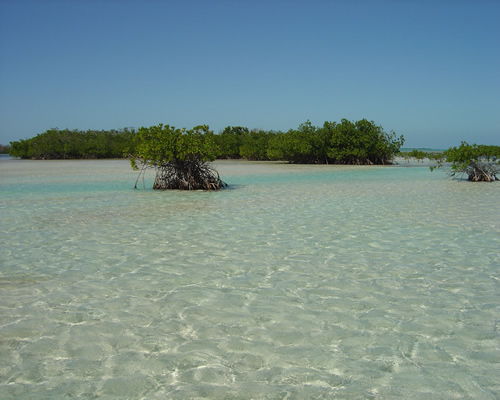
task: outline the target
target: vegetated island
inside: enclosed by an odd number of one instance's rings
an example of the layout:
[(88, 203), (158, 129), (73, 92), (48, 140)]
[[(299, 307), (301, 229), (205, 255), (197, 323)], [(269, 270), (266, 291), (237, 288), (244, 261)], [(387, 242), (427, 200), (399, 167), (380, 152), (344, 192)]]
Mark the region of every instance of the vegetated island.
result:
[(340, 123), (326, 121), (323, 126), (315, 127), (308, 121), (286, 132), (278, 131), (251, 130), (240, 126), (228, 126), (218, 134), (214, 134), (207, 125), (201, 125), (189, 130), (161, 124), (147, 128), (142, 127), (137, 132), (134, 128), (106, 131), (87, 131), (51, 129), (32, 138), (9, 143), (9, 153), (12, 157), (37, 160), (131, 158), (133, 168), (141, 171), (139, 177), (148, 168), (154, 168), (157, 172), (154, 189), (218, 189), (226, 186), (210, 163), (216, 159), (243, 159), (257, 161), (283, 161), (299, 164), (387, 165), (393, 163), (396, 156), (421, 160), (425, 158), (437, 162), (430, 169), (440, 168), (446, 163), (451, 163), (450, 177), (461, 178), (466, 174), (469, 181), (497, 181), (500, 155), (500, 146), (472, 145), (462, 142), (461, 146), (438, 152), (415, 150), (401, 154), (404, 141), (403, 135), (397, 136), (395, 132), (386, 133), (382, 127), (365, 119), (353, 122), (343, 118)]
[(11, 142), (10, 156), (26, 159), (88, 159), (130, 157), (133, 168), (140, 171), (136, 184), (146, 169), (151, 168), (157, 170), (153, 189), (217, 190), (226, 186), (210, 163), (216, 159), (244, 158), (250, 160), (282, 160), (290, 163), (317, 164), (355, 164), (360, 165), (391, 164), (404, 142), (404, 136), (397, 136), (394, 132), (386, 133), (381, 126), (365, 119), (353, 122), (343, 119), (339, 123), (326, 121), (322, 127), (315, 127), (308, 121), (286, 132), (253, 130), (243, 127), (227, 127), (219, 135), (214, 135), (207, 125), (201, 125), (188, 130), (162, 124), (146, 128), (142, 127), (137, 131), (128, 128), (120, 131), (86, 131), (51, 129), (30, 139)]
[[(365, 119), (354, 122), (343, 119), (340, 123), (326, 121), (322, 127), (315, 127), (308, 121), (286, 132), (277, 131), (251, 130), (245, 127), (227, 127), (217, 135), (206, 128), (203, 135), (212, 136), (213, 143), (211, 152), (219, 159), (278, 160), (293, 163), (344, 164), (368, 165), (373, 164), (390, 164), (404, 142), (403, 136), (397, 136), (394, 132), (386, 133), (381, 126)], [(94, 159), (127, 157), (135, 151), (138, 141), (133, 139), (139, 134), (134, 128), (125, 128), (121, 130), (101, 131), (90, 130), (84, 131), (54, 128), (28, 139), (11, 142), (9, 155), (23, 159), (47, 160), (62, 159)]]
[(127, 128), (119, 130), (100, 131), (92, 130), (83, 131), (75, 130), (52, 128), (29, 139), (10, 142), (10, 146), (9, 155), (16, 158), (38, 160), (96, 159), (117, 158), (123, 158), (125, 149), (129, 147), (135, 134), (135, 129)]

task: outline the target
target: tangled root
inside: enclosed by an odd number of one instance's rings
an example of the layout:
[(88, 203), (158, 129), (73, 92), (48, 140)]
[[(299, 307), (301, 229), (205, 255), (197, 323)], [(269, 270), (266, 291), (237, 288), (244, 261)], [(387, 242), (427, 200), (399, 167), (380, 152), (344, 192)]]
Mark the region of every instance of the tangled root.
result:
[(219, 174), (208, 162), (196, 161), (188, 161), (169, 162), (156, 166), (156, 177), (153, 185), (153, 189), (160, 190), (174, 189), (183, 190), (218, 190), (227, 186), (227, 184), (221, 180)]

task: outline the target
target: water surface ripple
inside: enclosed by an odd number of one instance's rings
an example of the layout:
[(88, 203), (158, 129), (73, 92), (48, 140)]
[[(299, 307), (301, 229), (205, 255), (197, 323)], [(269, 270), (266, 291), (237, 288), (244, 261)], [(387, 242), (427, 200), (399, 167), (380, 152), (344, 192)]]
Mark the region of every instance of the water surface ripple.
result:
[(0, 399), (115, 398), (140, 399), (319, 399), (323, 398), (500, 399), (500, 304), (500, 184), (458, 182), (420, 166), (378, 167), (299, 166), (275, 163), (217, 162), (217, 168), (231, 188), (218, 192), (156, 192), (149, 189), (132, 190), (136, 176), (125, 160), (44, 162), (5, 160), (0, 161), (0, 209), (2, 213), (0, 267)]

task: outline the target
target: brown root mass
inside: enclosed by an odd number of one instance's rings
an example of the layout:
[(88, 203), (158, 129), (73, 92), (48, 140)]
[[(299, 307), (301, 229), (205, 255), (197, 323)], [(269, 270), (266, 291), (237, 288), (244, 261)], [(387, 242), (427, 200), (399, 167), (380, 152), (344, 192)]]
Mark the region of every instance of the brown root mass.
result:
[(483, 181), (488, 182), (492, 182), (499, 179), (495, 176), (498, 172), (498, 165), (492, 163), (478, 162), (471, 162), (469, 166), (467, 167), (465, 172), (468, 176), (468, 181), (478, 182)]
[(187, 160), (181, 161), (165, 163), (156, 166), (156, 177), (153, 185), (153, 189), (158, 190), (176, 189), (181, 190), (218, 190), (228, 185), (221, 180), (218, 173), (208, 162), (192, 161)]

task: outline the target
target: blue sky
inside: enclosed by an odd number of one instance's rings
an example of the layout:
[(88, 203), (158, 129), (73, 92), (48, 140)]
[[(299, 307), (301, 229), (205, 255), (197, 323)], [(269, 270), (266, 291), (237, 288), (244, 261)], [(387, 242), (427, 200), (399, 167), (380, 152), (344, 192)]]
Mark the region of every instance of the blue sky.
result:
[(199, 124), (208, 124), (216, 133), (228, 125), (287, 131), (308, 120), (317, 126), (329, 121), (368, 119), (406, 137), (405, 147), (448, 148), (462, 142), (500, 145), (500, 2), (493, 0), (336, 1), (316, 0), (171, 0), (0, 0), (0, 144), (31, 137), (53, 127), (83, 130), (149, 126), (161, 123), (190, 128)]

